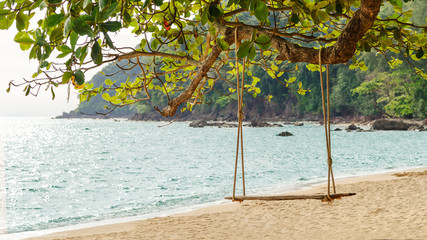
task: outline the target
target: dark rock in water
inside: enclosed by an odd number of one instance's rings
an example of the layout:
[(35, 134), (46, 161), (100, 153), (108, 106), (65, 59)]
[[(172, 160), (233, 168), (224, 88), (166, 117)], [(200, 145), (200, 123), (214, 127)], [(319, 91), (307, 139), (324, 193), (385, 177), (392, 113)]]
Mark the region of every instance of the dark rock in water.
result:
[(206, 120), (198, 120), (191, 122), (189, 125), (189, 127), (198, 128), (202, 128), (206, 126), (208, 125), (206, 124), (208, 124)]
[(305, 124), (303, 123), (295, 123), (294, 126), (303, 126)]
[(342, 129), (338, 128), (336, 128), (332, 131), (342, 131)]
[(408, 129), (410, 131), (426, 131), (427, 129), (425, 128), (424, 127), (424, 126), (411, 125)]
[(189, 127), (197, 128), (210, 127), (228, 128), (238, 127), (237, 126), (237, 124), (225, 122), (208, 122), (205, 120), (198, 120), (191, 122), (189, 125)]
[(371, 129), (378, 130), (408, 130), (411, 125), (400, 120), (401, 121), (382, 119), (378, 120), (376, 120), (372, 125)]
[(264, 121), (252, 120), (250, 124), (248, 125), (251, 127), (282, 127), (282, 125), (274, 123), (272, 124), (268, 123)]
[(355, 131), (357, 132), (373, 132), (373, 130), (371, 129), (367, 130), (361, 129), (360, 128)]
[(293, 134), (287, 131), (284, 131), (280, 133), (276, 136), (293, 136)]
[(354, 124), (349, 125), (345, 130), (348, 131), (358, 130), (361, 128), (359, 127), (358, 127)]

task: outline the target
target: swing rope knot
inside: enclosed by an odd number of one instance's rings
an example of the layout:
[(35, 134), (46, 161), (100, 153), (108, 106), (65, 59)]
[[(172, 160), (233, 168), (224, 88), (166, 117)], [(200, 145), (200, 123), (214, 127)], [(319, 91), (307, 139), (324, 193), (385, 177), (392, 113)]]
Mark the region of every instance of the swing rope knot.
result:
[(239, 109), (237, 116), (239, 120), (240, 119), (243, 120), (244, 118), (244, 113), (242, 109)]

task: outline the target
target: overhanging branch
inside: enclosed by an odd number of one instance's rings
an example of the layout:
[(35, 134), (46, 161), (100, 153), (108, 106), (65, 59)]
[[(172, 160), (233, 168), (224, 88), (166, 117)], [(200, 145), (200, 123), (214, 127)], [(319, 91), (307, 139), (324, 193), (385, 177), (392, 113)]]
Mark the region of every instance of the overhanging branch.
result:
[(185, 61), (189, 64), (194, 66), (198, 66), (199, 62), (187, 56), (184, 56), (166, 53), (160, 52), (145, 52), (136, 51), (128, 53), (127, 53), (120, 55), (117, 56), (119, 61), (122, 60), (126, 59), (130, 59), (140, 57), (163, 57), (172, 58), (172, 59)]

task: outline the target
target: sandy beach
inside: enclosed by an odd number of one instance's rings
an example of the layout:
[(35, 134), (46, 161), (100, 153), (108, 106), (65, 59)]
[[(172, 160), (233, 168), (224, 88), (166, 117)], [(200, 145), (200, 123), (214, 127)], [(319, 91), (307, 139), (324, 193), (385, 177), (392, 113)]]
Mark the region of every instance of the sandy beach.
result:
[[(128, 239), (275, 239), (427, 239), (427, 167), (398, 173), (392, 173), (337, 180), (337, 193), (354, 192), (358, 195), (341, 198), (329, 203), (316, 200), (268, 201), (245, 201), (241, 203), (229, 203), (201, 209), (187, 213), (132, 222), (95, 227), (64, 232), (60, 232), (30, 239)], [(323, 184), (307, 190), (296, 192), (291, 194), (310, 194), (317, 193), (324, 194), (327, 187)]]

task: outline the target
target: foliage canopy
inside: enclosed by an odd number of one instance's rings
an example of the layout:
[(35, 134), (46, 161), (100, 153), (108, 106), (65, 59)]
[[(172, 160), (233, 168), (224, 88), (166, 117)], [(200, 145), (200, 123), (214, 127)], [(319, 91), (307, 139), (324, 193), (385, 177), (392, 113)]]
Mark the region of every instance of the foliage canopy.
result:
[[(259, 66), (273, 79), (278, 79), (284, 72), (299, 71), (295, 63), (304, 62), (309, 70), (318, 71), (319, 50), (323, 64), (334, 64), (351, 62), (350, 68), (366, 69), (365, 63), (356, 57), (361, 53), (374, 51), (385, 56), (391, 68), (397, 67), (403, 61), (427, 59), (427, 25), (414, 25), (412, 18), (412, 10), (406, 10), (405, 5), (411, 0), (329, 0), (325, 1), (317, 0), (230, 0), (226, 1), (184, 0), (99, 0), (64, 0), (6, 0), (0, 2), (0, 29), (8, 29), (14, 25), (19, 32), (14, 39), (24, 51), (29, 51), (29, 59), (37, 59), (39, 63), (38, 71), (33, 75), (34, 79), (20, 83), (11, 82), (10, 86), (25, 85), (25, 94), (37, 95), (42, 85), (51, 90), (54, 98), (54, 88), (62, 84), (73, 85), (80, 90), (82, 101), (99, 94), (114, 106), (123, 106), (150, 99), (155, 91), (163, 92), (168, 98), (167, 106), (157, 110), (164, 116), (169, 117), (175, 114), (179, 106), (186, 104), (183, 109), (189, 109), (204, 101), (203, 96), (214, 89), (217, 81), (226, 81), (232, 84), (236, 73), (235, 50), (239, 59), (247, 58), (245, 67)], [(114, 76), (98, 86), (85, 83), (85, 72), (100, 65), (115, 61), (120, 71), (138, 69), (125, 83), (115, 83)], [(140, 39), (140, 44), (118, 49), (113, 40), (114, 33), (125, 28), (131, 30), (133, 35)], [(308, 91), (298, 79), (290, 78), (280, 83), (302, 95)], [(257, 79), (249, 69), (246, 74), (253, 79), (245, 86), (245, 90), (256, 95), (259, 91)], [(378, 15), (382, 7), (392, 7), (392, 14)], [(413, 71), (427, 79), (427, 75), (422, 70), (412, 65)], [(403, 58), (388, 56), (387, 52), (399, 53)], [(378, 76), (378, 80), (383, 82), (391, 76)], [(235, 89), (229, 88), (230, 94)], [(35, 28), (30, 22), (36, 23)]]

